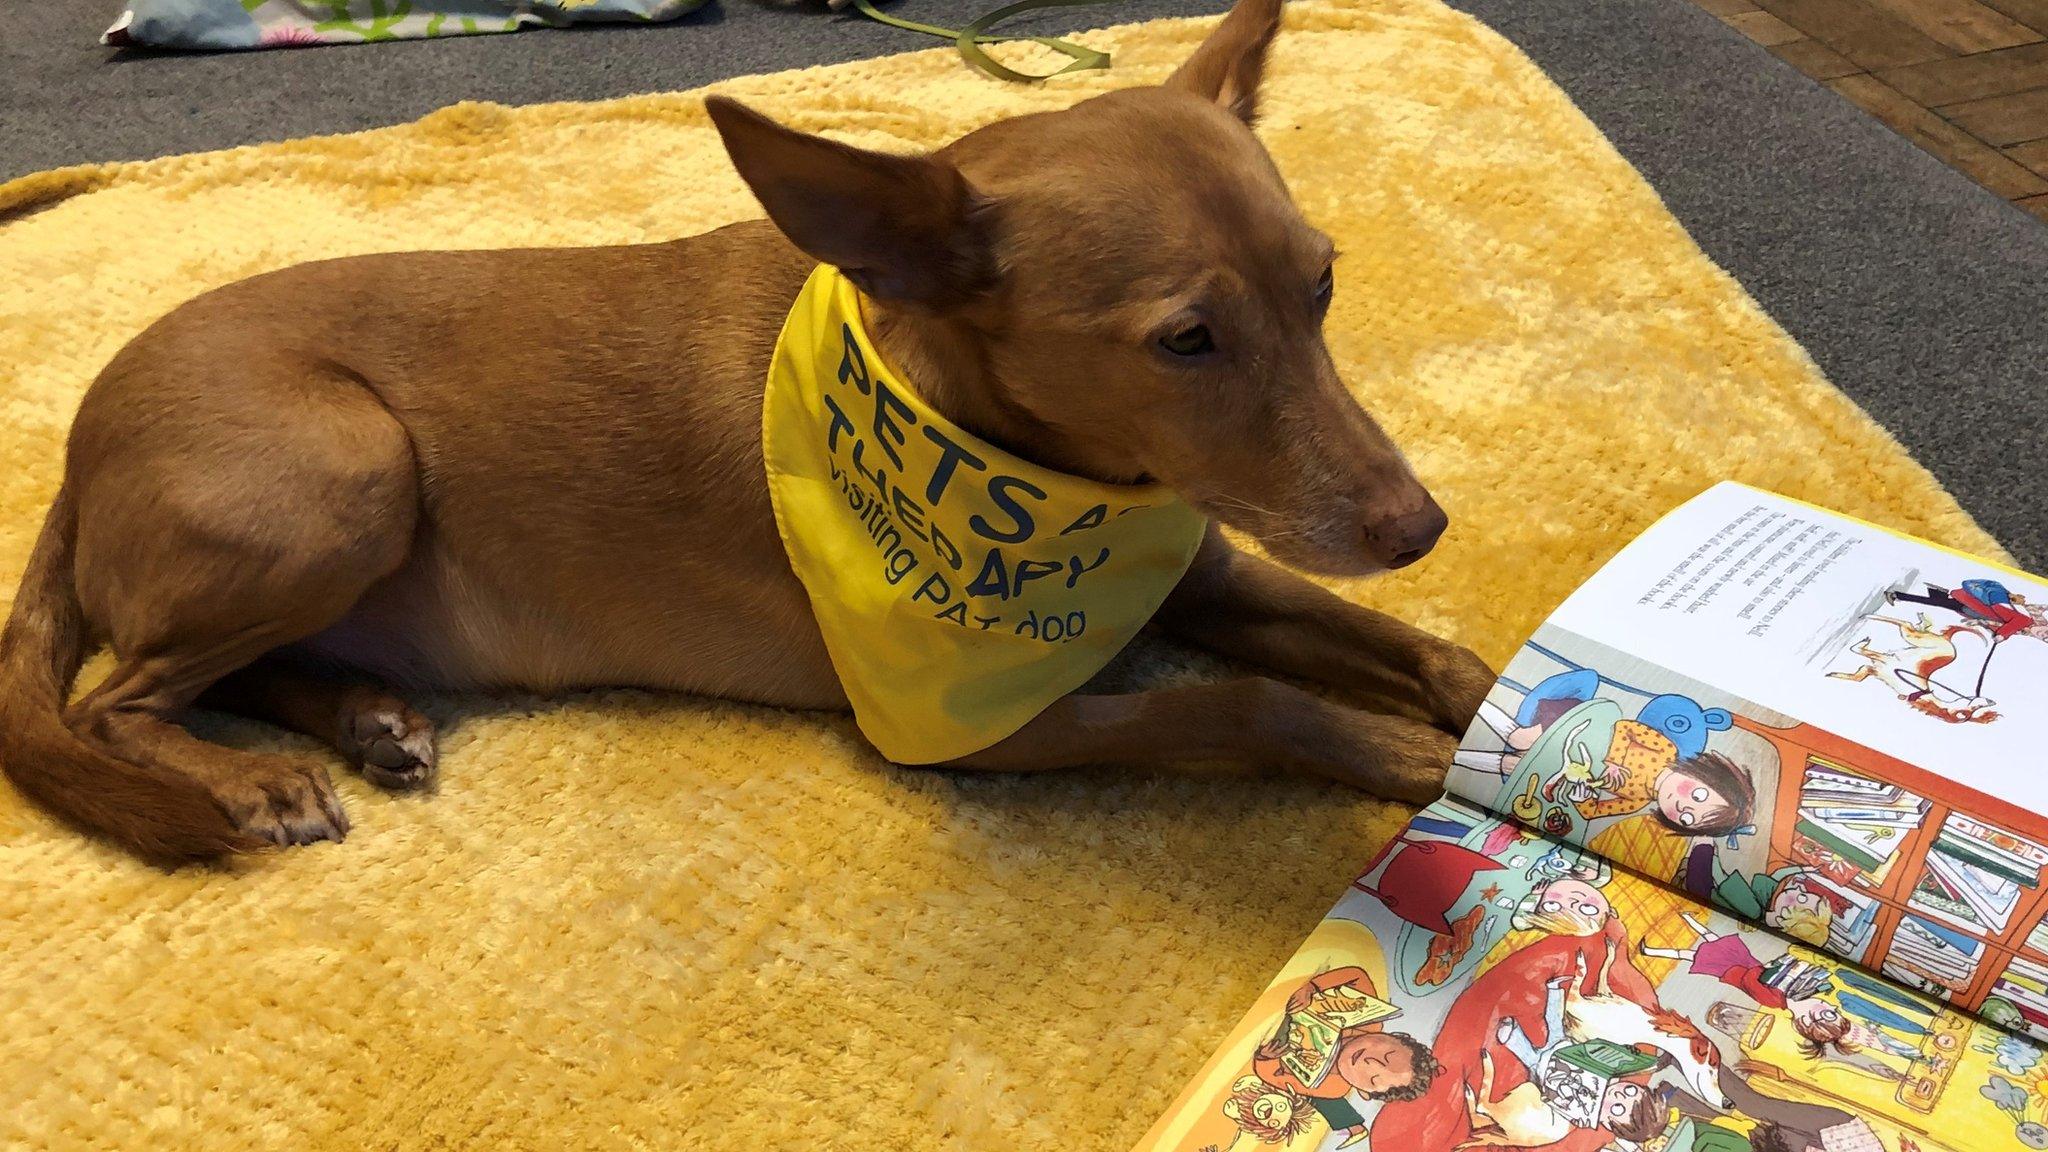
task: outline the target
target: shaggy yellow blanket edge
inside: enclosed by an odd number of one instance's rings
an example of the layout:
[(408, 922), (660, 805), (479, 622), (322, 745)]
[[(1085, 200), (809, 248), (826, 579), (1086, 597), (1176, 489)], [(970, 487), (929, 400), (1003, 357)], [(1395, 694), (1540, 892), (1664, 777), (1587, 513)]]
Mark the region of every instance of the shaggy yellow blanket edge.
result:
[[(1405, 810), (1311, 782), (1256, 776), (1185, 778), (1115, 770), (1000, 780), (892, 769), (863, 748), (847, 721), (630, 691), (556, 699), (445, 697), (422, 702), (443, 730), (444, 782), (436, 796), (392, 797), (340, 778), (357, 829), (346, 843), (167, 875), (73, 836), (0, 789), (0, 1147), (1120, 1149), (1138, 1138)], [(1453, 513), (1453, 534), (1425, 565), (1345, 592), (1503, 657), (1579, 579), (1658, 514), (1719, 478), (1739, 478), (1997, 558), (1998, 547), (1689, 240), (1645, 184), (1536, 68), (1491, 31), (1431, 0), (1291, 3), (1269, 81), (1262, 131), (1303, 206), (1344, 248), (1329, 336), (1335, 357)], [(98, 367), (148, 321), (203, 289), (302, 259), (387, 249), (635, 242), (692, 233), (757, 213), (718, 151), (696, 92), (512, 109), (468, 104), (375, 132), (40, 174), (0, 186), (1, 587), (12, 588), (55, 483), (69, 414)], [(993, 119), (1164, 77), (1211, 24), (1171, 19), (1082, 36), (1116, 54), (1115, 69), (1021, 89), (969, 74), (944, 50), (718, 84), (793, 124), (875, 147), (928, 147)], [(1213, 673), (1193, 654), (1151, 648), (1128, 661), (1132, 679)], [(255, 725), (206, 721), (207, 732), (252, 747), (324, 754)], [(546, 318), (548, 301), (524, 300), (504, 318), (506, 339)]]

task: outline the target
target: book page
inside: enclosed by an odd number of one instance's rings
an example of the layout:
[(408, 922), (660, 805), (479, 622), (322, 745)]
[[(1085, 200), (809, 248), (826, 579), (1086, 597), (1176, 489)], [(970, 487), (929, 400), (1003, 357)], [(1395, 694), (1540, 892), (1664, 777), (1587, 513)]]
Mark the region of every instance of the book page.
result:
[(1756, 924), (1888, 974), (1904, 985), (1983, 1013), (2001, 1025), (2048, 1037), (2048, 990), (2031, 986), (2048, 973), (2048, 847), (2019, 830), (2009, 807), (1836, 735), (1547, 624), (1513, 658), (1460, 747), (1447, 786), (1453, 795), (1542, 831)]
[[(1609, 1146), (1639, 1152), (1966, 1152), (2048, 1147), (2048, 1051), (1825, 954), (1711, 911), (1684, 893), (1612, 867), (1582, 850), (1447, 798), (1425, 809), (1364, 871), (1138, 1147), (1138, 1152), (1315, 1152), (1346, 1147), (1431, 1152), (1490, 1146), (1589, 1152)], [(1380, 1007), (1331, 1038), (1310, 1022), (1333, 992)]]
[[(2040, 730), (2048, 699), (2030, 709), (2028, 694), (2048, 684), (2048, 641), (2024, 628), (2000, 629), (1958, 607), (1918, 606), (1950, 621), (1943, 640), (1961, 651), (1945, 670), (1921, 664), (1936, 689), (1945, 678), (1979, 679), (2007, 700), (1961, 718), (1935, 714), (1853, 670), (1900, 607), (1919, 603), (1886, 591), (1979, 587), (1991, 570), (2023, 614), (2039, 603), (2030, 581), (1739, 486), (1723, 485), (1668, 517), (1591, 579), (1514, 657), (1461, 744), (1448, 791), (1760, 924), (2019, 1030), (2048, 1038), (2048, 822), (2024, 807), (2043, 774), (2022, 768), (2021, 733)], [(1954, 779), (1901, 758), (1908, 753), (1933, 757)], [(1957, 753), (1958, 741), (1993, 742), (1994, 752)], [(1958, 663), (1974, 638), (1985, 639), (1972, 667)]]
[(2028, 832), (2047, 835), (2048, 781), (2048, 639), (2048, 587), (2039, 580), (1741, 485), (1724, 482), (1681, 507), (1624, 549), (1552, 614), (1549, 624), (1825, 730), (2011, 805), (2037, 822)]
[(2048, 1047), (2048, 973), (2048, 589), (2040, 580), (1738, 485), (1720, 485), (1668, 516), (1596, 574), (1514, 656), (1460, 745), (1447, 796), (1418, 815), (1373, 861), (1142, 1143), (1138, 1152), (1320, 1152), (1351, 1147), (1430, 1152), (1494, 1146), (1578, 1152), (1909, 1152), (2048, 1147)]

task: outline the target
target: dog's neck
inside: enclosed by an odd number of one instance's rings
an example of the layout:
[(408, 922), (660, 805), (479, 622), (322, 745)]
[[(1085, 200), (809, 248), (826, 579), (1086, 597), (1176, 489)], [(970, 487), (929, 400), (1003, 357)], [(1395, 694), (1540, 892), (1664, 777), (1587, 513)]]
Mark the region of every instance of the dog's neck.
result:
[(864, 297), (863, 316), (870, 340), (924, 401), (961, 428), (990, 443), (1046, 468), (1106, 483), (1131, 483), (1141, 478), (1094, 461), (1066, 435), (1011, 400), (987, 360), (979, 337), (964, 323), (895, 307)]

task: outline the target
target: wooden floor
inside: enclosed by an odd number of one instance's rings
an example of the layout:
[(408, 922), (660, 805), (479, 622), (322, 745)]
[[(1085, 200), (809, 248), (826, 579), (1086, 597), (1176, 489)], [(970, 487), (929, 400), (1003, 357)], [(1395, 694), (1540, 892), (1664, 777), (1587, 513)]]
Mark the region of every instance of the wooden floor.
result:
[(1755, 42), (1858, 105), (1891, 128), (1997, 194), (2048, 220), (2048, 0), (1693, 0)]

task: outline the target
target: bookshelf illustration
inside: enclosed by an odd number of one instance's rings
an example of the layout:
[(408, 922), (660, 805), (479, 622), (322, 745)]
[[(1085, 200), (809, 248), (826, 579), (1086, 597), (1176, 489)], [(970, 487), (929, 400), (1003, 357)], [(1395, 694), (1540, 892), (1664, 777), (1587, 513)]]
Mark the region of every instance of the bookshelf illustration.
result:
[(1768, 865), (1773, 870), (1798, 867), (1853, 909), (1830, 925), (1830, 948), (1923, 992), (1978, 1011), (1996, 1023), (2048, 1037), (2048, 884), (2048, 844), (2013, 831), (2014, 826), (2039, 820), (1997, 801), (1971, 796), (1946, 781), (1808, 725), (1780, 729), (1738, 717), (1737, 724), (1775, 744), (1786, 780), (1797, 786), (1781, 788), (1770, 830)]

